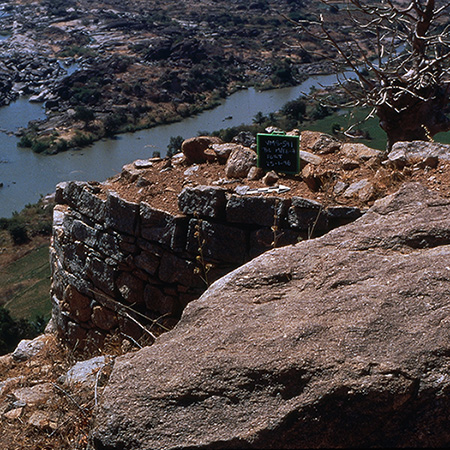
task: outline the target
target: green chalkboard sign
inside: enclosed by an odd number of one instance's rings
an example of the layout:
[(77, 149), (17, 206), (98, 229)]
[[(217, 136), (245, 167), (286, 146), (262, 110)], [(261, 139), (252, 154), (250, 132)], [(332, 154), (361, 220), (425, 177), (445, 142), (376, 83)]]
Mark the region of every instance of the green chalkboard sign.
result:
[(257, 166), (267, 171), (274, 171), (279, 173), (296, 174), (300, 171), (299, 144), (299, 137), (282, 134), (257, 134)]

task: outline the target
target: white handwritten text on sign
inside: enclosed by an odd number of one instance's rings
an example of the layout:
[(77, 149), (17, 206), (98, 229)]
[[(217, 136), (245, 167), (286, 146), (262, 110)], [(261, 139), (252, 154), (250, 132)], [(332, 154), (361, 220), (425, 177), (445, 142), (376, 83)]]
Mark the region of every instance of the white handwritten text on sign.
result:
[(294, 174), (298, 173), (300, 169), (299, 154), (299, 137), (280, 134), (257, 134), (257, 141), (258, 167), (268, 171), (273, 170), (280, 173)]

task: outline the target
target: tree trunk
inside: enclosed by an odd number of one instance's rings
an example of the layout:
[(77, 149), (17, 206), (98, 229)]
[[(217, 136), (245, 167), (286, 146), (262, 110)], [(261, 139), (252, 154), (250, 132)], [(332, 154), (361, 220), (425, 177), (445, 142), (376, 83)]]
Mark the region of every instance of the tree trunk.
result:
[[(450, 120), (445, 114), (445, 109), (449, 102), (449, 93), (447, 88), (436, 87), (433, 95), (427, 93), (425, 101), (411, 95), (406, 95), (402, 102), (397, 102), (396, 105), (400, 111), (396, 111), (386, 103), (379, 106), (376, 113), (380, 121), (380, 125), (387, 135), (387, 150), (390, 150), (394, 143), (400, 141), (427, 140), (432, 140), (434, 135), (440, 132), (445, 132), (450, 130)], [(403, 104), (408, 105), (402, 110), (401, 108)]]

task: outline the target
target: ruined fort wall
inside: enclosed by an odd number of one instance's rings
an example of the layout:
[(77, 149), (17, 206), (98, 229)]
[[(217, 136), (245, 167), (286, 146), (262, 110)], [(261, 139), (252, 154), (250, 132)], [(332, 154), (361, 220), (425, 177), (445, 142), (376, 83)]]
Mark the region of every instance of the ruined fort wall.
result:
[(59, 184), (57, 188), (51, 249), (53, 321), (61, 335), (72, 345), (102, 347), (106, 334), (115, 333), (136, 339), (146, 334), (143, 325), (151, 332), (156, 332), (152, 320), (164, 317), (158, 323), (175, 322), (188, 303), (201, 295), (210, 283), (270, 248), (293, 244), (310, 237), (312, 232), (323, 233), (341, 224), (350, 222), (362, 214), (357, 208), (340, 207), (326, 208), (316, 202), (297, 197), (287, 199), (280, 196), (263, 196), (231, 194), (221, 187), (201, 186), (184, 189), (178, 196), (179, 214), (172, 214), (152, 207), (151, 203), (128, 201), (113, 191), (104, 192), (99, 183), (73, 181)]

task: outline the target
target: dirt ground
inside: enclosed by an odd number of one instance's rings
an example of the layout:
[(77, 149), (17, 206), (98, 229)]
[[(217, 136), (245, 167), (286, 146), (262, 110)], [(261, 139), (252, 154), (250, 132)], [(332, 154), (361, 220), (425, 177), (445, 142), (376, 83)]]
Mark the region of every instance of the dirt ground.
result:
[[(435, 168), (424, 166), (420, 163), (399, 169), (383, 163), (383, 159), (365, 161), (351, 169), (345, 169), (345, 159), (340, 152), (320, 156), (323, 160), (316, 171), (321, 182), (320, 188), (312, 188), (302, 177), (301, 173), (297, 175), (280, 174), (275, 186), (287, 186), (289, 190), (280, 194), (272, 192), (255, 194), (269, 196), (275, 195), (286, 198), (297, 196), (318, 201), (325, 207), (341, 205), (354, 206), (365, 209), (373, 205), (374, 201), (398, 190), (404, 182), (418, 182), (439, 193), (444, 197), (450, 197), (450, 161), (441, 161)], [(256, 180), (243, 179), (239, 180), (229, 180), (225, 174), (225, 166), (215, 161), (189, 165), (181, 157), (178, 163), (161, 160), (152, 161), (152, 167), (138, 170), (133, 163), (124, 167), (122, 173), (110, 179), (104, 184), (105, 188), (112, 189), (130, 201), (146, 201), (156, 208), (175, 213), (179, 212), (176, 198), (185, 186), (212, 185), (223, 187), (230, 193), (234, 193), (238, 186), (247, 186), (251, 189), (263, 189), (268, 187), (262, 179)], [(337, 194), (334, 189), (336, 182), (341, 181), (348, 185), (364, 179), (369, 181), (374, 185), (370, 195), (346, 198), (343, 193)]]

